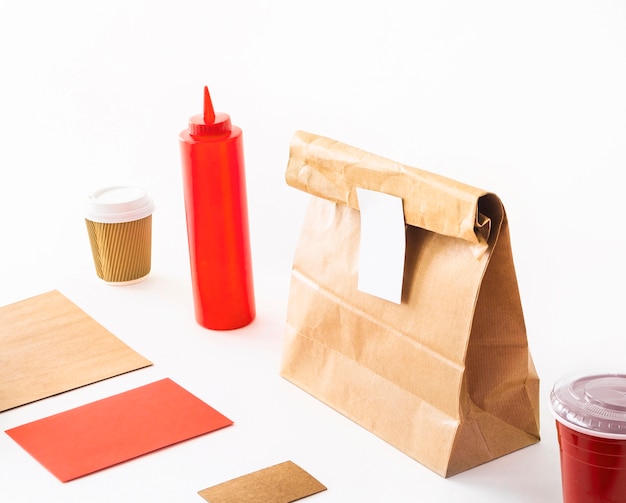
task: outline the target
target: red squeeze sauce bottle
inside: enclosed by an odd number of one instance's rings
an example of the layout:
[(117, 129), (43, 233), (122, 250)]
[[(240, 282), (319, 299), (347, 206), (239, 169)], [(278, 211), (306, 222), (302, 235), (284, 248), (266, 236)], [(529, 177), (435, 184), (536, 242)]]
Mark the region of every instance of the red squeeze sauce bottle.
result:
[(215, 330), (226, 330), (240, 328), (250, 323), (255, 318), (255, 310), (243, 151), (242, 130), (232, 124), (228, 114), (214, 112), (208, 88), (204, 87), (204, 113), (190, 117), (188, 128), (179, 135), (183, 173), (184, 193), (191, 274), (196, 321), (203, 327)]

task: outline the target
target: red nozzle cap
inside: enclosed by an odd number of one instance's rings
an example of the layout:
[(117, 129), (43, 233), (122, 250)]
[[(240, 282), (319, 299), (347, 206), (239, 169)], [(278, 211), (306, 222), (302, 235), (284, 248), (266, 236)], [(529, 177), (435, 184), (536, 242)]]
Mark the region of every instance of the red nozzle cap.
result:
[(215, 113), (209, 92), (208, 87), (204, 86), (204, 110), (203, 114), (196, 115), (190, 118), (189, 123), (189, 133), (193, 136), (206, 136), (221, 135), (230, 132), (232, 128), (230, 116), (224, 113)]

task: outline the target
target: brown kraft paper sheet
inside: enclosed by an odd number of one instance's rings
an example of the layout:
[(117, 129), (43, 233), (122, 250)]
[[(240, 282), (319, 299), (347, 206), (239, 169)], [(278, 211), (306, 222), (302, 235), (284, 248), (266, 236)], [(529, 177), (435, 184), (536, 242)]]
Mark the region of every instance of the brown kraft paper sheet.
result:
[(124, 373), (152, 365), (150, 361), (134, 351), (59, 292), (55, 290), (0, 308), (0, 412), (6, 410)]
[(288, 461), (247, 474), (200, 491), (197, 493), (210, 503), (290, 503), (319, 492), (326, 490), (326, 487), (292, 461)]

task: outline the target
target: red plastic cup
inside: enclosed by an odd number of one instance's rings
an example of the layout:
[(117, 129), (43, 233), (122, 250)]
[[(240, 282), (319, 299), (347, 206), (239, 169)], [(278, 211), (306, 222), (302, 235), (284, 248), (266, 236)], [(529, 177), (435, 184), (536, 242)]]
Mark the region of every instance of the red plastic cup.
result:
[(555, 417), (560, 450), (563, 497), (564, 503), (626, 503), (626, 374), (607, 373), (573, 375), (562, 379), (556, 383), (551, 393), (551, 409)]

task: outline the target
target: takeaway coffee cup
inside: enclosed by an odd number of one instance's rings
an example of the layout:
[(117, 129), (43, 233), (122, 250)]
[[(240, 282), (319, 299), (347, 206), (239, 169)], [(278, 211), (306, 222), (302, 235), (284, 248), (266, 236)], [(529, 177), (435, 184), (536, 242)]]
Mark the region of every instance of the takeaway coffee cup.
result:
[(120, 285), (134, 283), (144, 278), (151, 270), (152, 214), (154, 210), (154, 202), (144, 189), (134, 186), (113, 186), (96, 191), (89, 196), (85, 205), (85, 219), (97, 275), (107, 283)]
[(619, 503), (626, 502), (626, 374), (616, 373), (593, 373), (568, 376), (556, 382), (551, 393), (551, 409), (555, 417), (560, 450), (563, 497), (564, 503), (590, 503), (594, 502)]

